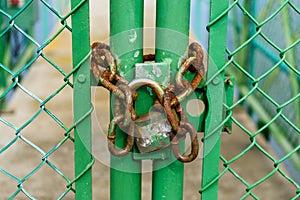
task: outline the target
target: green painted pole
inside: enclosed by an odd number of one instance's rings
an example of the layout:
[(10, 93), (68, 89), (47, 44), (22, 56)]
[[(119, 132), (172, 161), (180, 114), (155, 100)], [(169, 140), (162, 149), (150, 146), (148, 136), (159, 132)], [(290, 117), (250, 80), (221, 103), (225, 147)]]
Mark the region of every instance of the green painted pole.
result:
[[(118, 63), (118, 73), (125, 77), (128, 80), (132, 80), (134, 76), (134, 64), (143, 62), (143, 12), (144, 4), (143, 0), (110, 0), (110, 45), (113, 52), (117, 57)], [(111, 156), (111, 168), (110, 173), (111, 181), (110, 192), (111, 200), (137, 200), (141, 199), (141, 161), (133, 160), (132, 155), (129, 154), (123, 157), (119, 157)], [(125, 142), (125, 133), (119, 130), (117, 131), (116, 144), (118, 146), (123, 147)]]
[(156, 45), (155, 43), (156, 50), (155, 55), (156, 62), (171, 62), (172, 79), (175, 74), (178, 68), (178, 62), (180, 57), (184, 55), (187, 49), (189, 41), (189, 35), (190, 13), (190, 0), (157, 0), (156, 7)]
[[(170, 62), (171, 70), (171, 79), (172, 81), (178, 68), (178, 62), (181, 56), (183, 56), (188, 47), (189, 37), (190, 7), (190, 0), (157, 0), (156, 6), (157, 11), (156, 16), (156, 57), (155, 55), (156, 62)], [(184, 165), (175, 159), (171, 149), (167, 149), (170, 153), (170, 157), (164, 160), (153, 160), (153, 170), (152, 191), (152, 200), (178, 200), (182, 199), (183, 193), (183, 175)], [(182, 143), (181, 145), (182, 149), (184, 146)]]
[[(220, 154), (220, 147), (221, 127), (216, 130), (216, 129), (221, 123), (223, 119), (222, 113), (224, 97), (224, 83), (223, 73), (217, 76), (208, 84), (207, 89), (208, 107), (209, 111), (205, 121), (204, 144), (204, 153), (202, 173), (202, 200), (218, 200), (218, 180), (214, 181), (219, 174)], [(227, 21), (227, 14), (213, 24), (209, 24), (209, 63), (207, 75), (207, 80), (214, 76), (225, 63), (226, 53), (226, 43)], [(221, 13), (225, 11), (228, 6), (228, 0), (211, 0), (210, 22), (218, 17)]]
[[(91, 117), (89, 115), (83, 119), (81, 118), (91, 111), (90, 75), (90, 67), (89, 60), (86, 60), (79, 69), (74, 74), (74, 122), (78, 123), (75, 128), (74, 134), (75, 162), (75, 175), (76, 199), (81, 200), (92, 200), (92, 170), (88, 166), (92, 163), (91, 146)], [(90, 53), (89, 22), (89, 1), (85, 1), (72, 15), (72, 41), (73, 63), (74, 68)], [(76, 7), (82, 0), (71, 0), (71, 6), (72, 8)]]

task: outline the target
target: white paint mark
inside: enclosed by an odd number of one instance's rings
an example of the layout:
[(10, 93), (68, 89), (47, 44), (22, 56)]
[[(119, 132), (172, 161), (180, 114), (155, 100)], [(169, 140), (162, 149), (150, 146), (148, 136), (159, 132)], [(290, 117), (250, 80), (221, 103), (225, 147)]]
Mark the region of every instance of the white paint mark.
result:
[(160, 77), (162, 74), (162, 72), (160, 68), (158, 67), (157, 66), (154, 62), (152, 72), (156, 77)]
[(137, 34), (135, 30), (132, 30), (129, 35), (128, 38), (130, 43), (134, 43), (135, 42), (137, 38)]
[(134, 58), (137, 58), (139, 56), (140, 52), (138, 49), (134, 54)]

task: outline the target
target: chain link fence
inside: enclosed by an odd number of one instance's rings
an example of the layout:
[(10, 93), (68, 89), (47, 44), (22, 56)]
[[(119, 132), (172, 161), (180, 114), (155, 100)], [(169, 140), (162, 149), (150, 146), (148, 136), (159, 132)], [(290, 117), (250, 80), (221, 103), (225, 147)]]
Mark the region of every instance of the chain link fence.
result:
[[(247, 199), (270, 199), (263, 194), (267, 184), (275, 184), (273, 178), (278, 175), (282, 178), (280, 191), (287, 186), (294, 192), (287, 196), (277, 196), (278, 199), (299, 199), (299, 150), (300, 116), (299, 109), (300, 101), (299, 84), (300, 76), (298, 55), (300, 45), (299, 22), (300, 6), (299, 1), (288, 0), (282, 1), (267, 0), (263, 1), (236, 1), (230, 1), (227, 9), (222, 10), (217, 17), (212, 19), (207, 27), (209, 31), (228, 16), (227, 37), (227, 63), (221, 67), (221, 71), (234, 76), (238, 91), (235, 103), (231, 106), (224, 105), (226, 110), (234, 124), (244, 131), (243, 139), (248, 138), (248, 141), (240, 152), (235, 152), (229, 155), (221, 151), (220, 157), (222, 166), (218, 176), (208, 184), (204, 185), (200, 191), (205, 192), (217, 181), (221, 181), (221, 187), (225, 187), (221, 177), (231, 176), (234, 183), (234, 188), (239, 188), (234, 198)], [(241, 106), (247, 107), (257, 125), (257, 130), (250, 129), (248, 124), (237, 118), (234, 113)], [(265, 165), (269, 165), (271, 170), (259, 178), (255, 173), (256, 167), (255, 163), (259, 162), (261, 155), (266, 158)], [(273, 148), (269, 148), (261, 142), (261, 136), (267, 138)], [(257, 154), (257, 161), (247, 161), (248, 156), (254, 152)], [(249, 168), (239, 168), (240, 162), (249, 162)], [(246, 176), (247, 171), (253, 173), (252, 177)], [(236, 137), (234, 132), (230, 137)]]
[[(91, 167), (93, 162), (91, 156), (87, 157), (89, 160), (89, 164), (81, 163), (82, 169), (78, 168), (74, 176), (74, 152), (77, 148), (78, 153), (83, 152), (74, 141), (75, 130), (90, 112), (90, 107), (85, 115), (73, 122), (73, 111), (71, 101), (63, 102), (64, 98), (73, 99), (74, 83), (72, 79), (79, 67), (89, 56), (89, 40), (87, 48), (87, 53), (81, 48), (87, 54), (82, 58), (77, 54), (74, 63), (78, 62), (73, 69), (71, 57), (77, 52), (72, 50), (72, 32), (78, 35), (78, 30), (72, 28), (70, 21), (71, 16), (76, 12), (84, 10), (88, 7), (88, 1), (36, 1), (30, 0), (18, 1), (0, 0), (0, 63), (1, 87), (0, 100), (2, 104), (0, 112), (0, 199), (49, 199), (49, 195), (58, 199), (75, 199), (75, 188), (74, 183), (81, 179)], [(60, 52), (60, 57), (54, 57), (53, 51)], [(63, 41), (66, 46), (58, 43)], [(48, 188), (51, 184), (54, 190)], [(46, 78), (52, 78), (51, 82)], [(51, 90), (49, 90), (49, 84), (51, 84)], [(62, 112), (58, 111), (60, 107)]]

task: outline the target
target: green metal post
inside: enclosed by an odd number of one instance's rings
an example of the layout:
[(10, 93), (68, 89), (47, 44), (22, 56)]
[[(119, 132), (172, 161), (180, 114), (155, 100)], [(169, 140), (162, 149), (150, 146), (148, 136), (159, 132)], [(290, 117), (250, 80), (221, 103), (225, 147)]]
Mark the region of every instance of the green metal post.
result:
[[(181, 56), (183, 56), (188, 47), (189, 37), (190, 6), (190, 0), (181, 1), (183, 0), (157, 0), (156, 9), (157, 9), (156, 18), (156, 57), (155, 55), (156, 62), (170, 62), (171, 70), (171, 80), (173, 80), (174, 75), (178, 68), (178, 62)], [(175, 159), (172, 152), (171, 156), (165, 160), (154, 160), (153, 165), (154, 173), (153, 171), (152, 192), (152, 199), (157, 200), (171, 200), (182, 199), (183, 193), (183, 175), (184, 165)], [(169, 148), (168, 151), (172, 151)]]
[(178, 68), (178, 62), (180, 57), (183, 56), (187, 49), (189, 41), (189, 34), (190, 12), (190, 0), (184, 0), (186, 1), (178, 0), (157, 0), (156, 9), (156, 45), (155, 43), (156, 51), (156, 57), (155, 55), (156, 62), (171, 62), (171, 69), (173, 77)]
[[(222, 127), (216, 129), (221, 123), (223, 119), (222, 113), (224, 97), (224, 82), (223, 73), (221, 73), (212, 80), (207, 87), (208, 110), (208, 115), (205, 122), (203, 166), (202, 173), (202, 200), (214, 200), (218, 199), (218, 180), (215, 179), (219, 176), (220, 153), (220, 139)], [(225, 63), (226, 49), (227, 16), (227, 14), (209, 26), (209, 56), (210, 56), (207, 76), (207, 80), (214, 76)], [(225, 11), (228, 6), (228, 0), (211, 0), (210, 22), (211, 21), (215, 20), (221, 13)]]
[[(142, 32), (143, 24), (143, 12), (144, 4), (143, 0), (110, 0), (110, 45), (113, 52), (119, 62), (118, 67), (118, 72), (128, 80), (132, 79), (134, 75), (134, 64), (143, 62), (143, 30)], [(111, 200), (137, 200), (141, 199), (141, 161), (134, 160), (131, 154), (123, 157), (111, 156), (111, 168), (110, 172), (111, 182), (111, 186), (110, 190)], [(116, 145), (123, 147), (125, 142), (124, 138), (125, 134), (121, 130), (117, 130)]]
[[(88, 200), (92, 199), (92, 169), (89, 167), (92, 161), (91, 148), (91, 116), (88, 114), (91, 110), (90, 76), (90, 67), (89, 60), (86, 60), (79, 69), (74, 74), (74, 119), (75, 123), (78, 123), (75, 128), (74, 137), (75, 147), (75, 175), (76, 199), (84, 200)], [(89, 1), (82, 2), (82, 0), (71, 0), (71, 7), (75, 8), (78, 4), (83, 3), (72, 15), (72, 41), (73, 63), (74, 67), (78, 65), (90, 52), (89, 23)]]

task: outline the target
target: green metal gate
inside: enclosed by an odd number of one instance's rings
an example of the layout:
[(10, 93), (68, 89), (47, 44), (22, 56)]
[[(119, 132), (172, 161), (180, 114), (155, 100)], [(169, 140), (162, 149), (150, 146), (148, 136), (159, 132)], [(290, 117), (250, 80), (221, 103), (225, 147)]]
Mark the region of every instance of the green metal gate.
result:
[[(196, 96), (203, 99), (206, 105), (206, 111), (200, 120), (189, 117), (199, 131), (204, 132), (201, 139), (203, 143), (202, 168), (197, 173), (202, 174), (199, 186), (199, 198), (207, 200), (222, 198), (218, 193), (223, 185), (222, 178), (228, 175), (244, 189), (232, 196), (237, 199), (269, 199), (256, 191), (275, 175), (279, 175), (293, 192), (292, 196), (287, 198), (298, 199), (300, 195), (299, 180), (287, 172), (284, 165), (289, 161), (299, 170), (299, 98), (299, 61), (298, 57), (300, 38), (299, 30), (290, 24), (299, 24), (300, 6), (297, 1), (289, 0), (281, 1), (267, 0), (260, 5), (258, 1), (236, 0), (210, 0), (210, 14), (207, 29), (209, 33), (208, 53), (209, 57), (207, 70), (206, 81), (196, 92)], [(0, 103), (20, 90), (25, 98), (29, 98), (35, 103), (35, 112), (21, 122), (17, 122), (5, 114), (6, 106), (1, 106), (0, 129), (0, 153), (0, 179), (16, 187), (7, 194), (0, 190), (0, 198), (12, 199), (16, 198), (33, 199), (40, 198), (39, 193), (30, 187), (31, 179), (49, 167), (54, 176), (60, 177), (60, 189), (55, 199), (93, 199), (93, 188), (92, 168), (95, 162), (92, 152), (92, 140), (91, 115), (93, 108), (91, 101), (91, 86), (96, 84), (91, 74), (90, 65), (91, 48), (89, 0), (70, 0), (70, 7), (66, 13), (62, 13), (49, 1), (26, 0), (20, 7), (8, 1), (0, 0), (0, 71), (1, 83)], [(110, 0), (110, 46), (119, 57), (119, 66), (129, 80), (134, 78), (133, 70), (135, 64), (143, 62), (143, 30), (144, 0)], [(170, 68), (176, 71), (180, 57), (185, 53), (189, 40), (190, 0), (156, 0), (156, 44), (155, 61), (162, 63), (171, 61)], [(144, 157), (134, 159), (129, 155), (124, 157), (111, 156), (111, 199), (141, 199), (141, 164)], [(182, 199), (184, 189), (183, 180), (184, 164), (174, 160), (174, 155), (162, 160), (160, 154), (158, 159), (153, 159), (153, 167), (152, 190), (152, 199)], [(40, 97), (23, 85), (22, 78), (40, 59), (60, 77), (61, 85), (45, 97)], [(37, 3), (47, 10), (59, 25), (46, 41), (38, 42), (33, 32), (25, 31), (24, 24)], [(265, 157), (272, 170), (254, 182), (248, 181), (236, 164), (245, 156), (254, 149)], [(55, 59), (46, 52), (65, 31), (72, 36), (72, 69), (66, 70), (63, 66), (57, 65)], [(224, 155), (221, 145), (223, 127), (230, 133), (231, 122), (243, 132), (243, 137), (248, 139), (249, 143), (239, 152), (235, 152), (230, 156)], [(28, 52), (16, 67), (6, 60), (10, 45), (5, 40), (13, 30), (24, 36), (29, 48)], [(29, 136), (28, 130), (46, 116), (50, 124), (54, 122), (59, 129), (57, 142), (48, 146), (35, 140), (41, 135)], [(13, 168), (23, 163), (14, 162), (11, 166), (7, 161), (10, 149), (24, 145), (38, 157), (23, 175)], [(73, 108), (70, 112), (75, 114), (71, 124), (60, 119), (60, 115), (52, 112), (51, 103), (66, 90), (72, 90)], [(57, 165), (53, 155), (57, 152), (69, 147), (71, 143), (73, 155), (66, 154), (66, 159), (74, 157), (74, 175), (67, 174), (63, 165)], [(246, 106), (259, 123), (257, 130), (251, 130), (233, 114), (240, 106)], [(282, 150), (281, 155), (275, 155), (257, 140), (263, 134), (276, 140)], [(273, 89), (279, 86), (278, 80), (283, 70), (289, 79), (279, 79), (291, 81), (283, 90), (289, 92), (286, 99), (276, 97), (279, 91)], [(271, 25), (278, 29), (278, 24), (283, 27), (280, 34), (285, 42), (283, 44), (264, 28)], [(144, 94), (145, 101), (137, 101), (136, 107), (139, 114), (146, 112), (152, 101)], [(234, 83), (239, 92), (234, 103), (230, 102)], [(41, 131), (49, 131), (48, 134), (55, 134), (46, 127), (40, 127)], [(116, 141), (118, 145), (123, 145), (124, 139)], [(9, 11), (9, 6), (14, 6), (14, 12)], [(43, 183), (48, 178), (45, 173), (44, 180), (38, 180)], [(177, 33), (184, 36), (178, 41)], [(225, 137), (235, 137), (234, 130), (231, 135)], [(135, 172), (127, 172), (130, 167)], [(263, 8), (262, 12), (257, 11), (259, 7)], [(119, 130), (118, 137), (123, 137)], [(47, 194), (47, 186), (43, 188)]]

